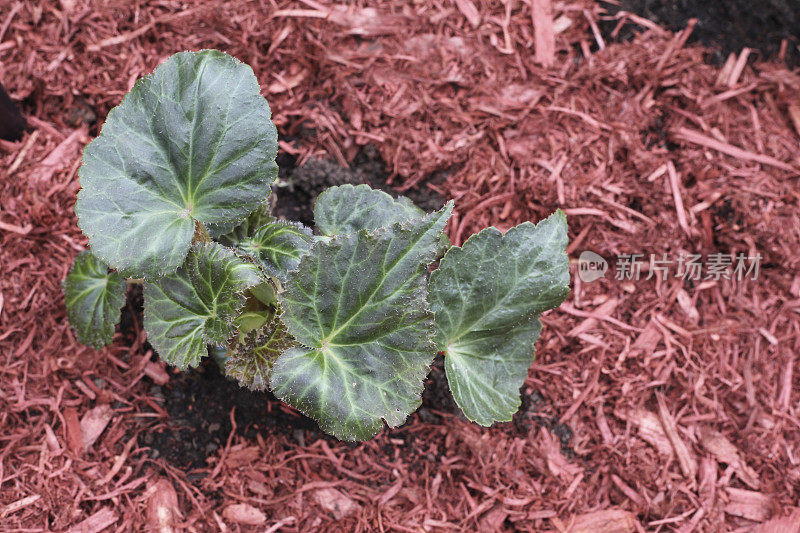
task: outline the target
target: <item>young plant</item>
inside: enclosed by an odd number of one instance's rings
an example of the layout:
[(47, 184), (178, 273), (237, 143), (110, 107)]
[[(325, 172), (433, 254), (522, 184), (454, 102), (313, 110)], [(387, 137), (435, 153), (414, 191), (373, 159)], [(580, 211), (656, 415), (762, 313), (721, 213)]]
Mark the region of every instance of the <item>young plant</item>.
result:
[(450, 202), (437, 212), (425, 213), (406, 198), (395, 199), (366, 185), (333, 187), (320, 195), (314, 207), (316, 233), (298, 223), (276, 220), (269, 213), (267, 198), (276, 175), (277, 133), (252, 69), (219, 50), (178, 53), (137, 83), (109, 115), (100, 135), (85, 148), (75, 212), (92, 251), (81, 252), (64, 282), (68, 316), (80, 341), (98, 348), (111, 342), (125, 297), (126, 281), (144, 284), (144, 325), (149, 341), (164, 361), (181, 369), (197, 366), (210, 350), (224, 362), (225, 373), (251, 389), (268, 390), (317, 421), (323, 430), (343, 440), (368, 440), (386, 424), (395, 428), (420, 406), (423, 381), (437, 352), (443, 352), (448, 383), (464, 416), (482, 425), (509, 420), (520, 406), (519, 390), (527, 375), (541, 327), (540, 314), (559, 305), (568, 294), (567, 225), (561, 210), (536, 225), (526, 222), (504, 233), (490, 227), (471, 237), (460, 247), (452, 247), (444, 231), (454, 205)]

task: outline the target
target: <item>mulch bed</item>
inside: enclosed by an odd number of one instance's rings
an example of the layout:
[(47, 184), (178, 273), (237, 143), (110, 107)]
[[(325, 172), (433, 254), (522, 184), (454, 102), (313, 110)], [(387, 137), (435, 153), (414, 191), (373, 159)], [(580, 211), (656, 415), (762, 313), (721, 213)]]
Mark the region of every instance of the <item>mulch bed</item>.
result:
[[(607, 20), (615, 33), (634, 23), (646, 29), (620, 44), (599, 29), (605, 14), (590, 0), (554, 2), (548, 24), (532, 24), (533, 13), (547, 12), (547, 0), (499, 3), (470, 0), (373, 3), (373, 7), (331, 8), (314, 1), (151, 3), (23, 0), (0, 6), (0, 79), (32, 126), (20, 142), (0, 144), (0, 530), (133, 531), (165, 522), (191, 530), (330, 531), (752, 531), (795, 531), (800, 527), (800, 374), (795, 369), (800, 346), (800, 77), (777, 60), (753, 62), (746, 51), (717, 66), (704, 63), (705, 49), (687, 43), (692, 27), (675, 34), (624, 11)], [(347, 166), (366, 150), (377, 150), (393, 187), (419, 195), (431, 191), (456, 201), (449, 232), (454, 244), (491, 223), (502, 229), (564, 209), (570, 220), (571, 258), (588, 249), (612, 260), (606, 279), (583, 284), (573, 270), (574, 290), (566, 303), (548, 315), (526, 386), (524, 411), (514, 422), (481, 429), (444, 410), (416, 414), (403, 426), (357, 446), (313, 435), (314, 429), (241, 431), (234, 408), (225, 421), (232, 429), (199, 469), (181, 468), (146, 444), (171, 421), (158, 390), (183, 379), (154, 361), (135, 318), (111, 348), (98, 352), (77, 343), (66, 322), (60, 284), (73, 258), (86, 245), (72, 215), (81, 149), (134, 81), (175, 51), (210, 47), (226, 50), (254, 67), (282, 135), (281, 150), (300, 165), (323, 157)], [(615, 280), (616, 256), (633, 253), (677, 256), (682, 252), (762, 254), (758, 280), (686, 280), (643, 275), (641, 280)]]

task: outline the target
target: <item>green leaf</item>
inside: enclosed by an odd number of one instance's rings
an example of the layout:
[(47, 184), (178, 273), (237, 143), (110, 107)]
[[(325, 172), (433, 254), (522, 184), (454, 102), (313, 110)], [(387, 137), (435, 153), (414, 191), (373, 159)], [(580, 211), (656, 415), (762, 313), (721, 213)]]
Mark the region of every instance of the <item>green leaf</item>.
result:
[(250, 293), (263, 304), (267, 306), (272, 306), (277, 303), (277, 294), (276, 289), (270, 280), (250, 288)]
[(445, 368), (450, 388), (457, 403), (467, 418), (488, 427), (495, 421), (509, 421), (521, 405), (519, 392), (534, 357), (534, 344), (542, 327), (538, 319), (540, 313), (560, 305), (569, 293), (569, 263), (565, 251), (567, 243), (566, 216), (560, 210), (537, 225), (527, 222), (509, 230), (504, 236), (492, 226), (469, 238), (461, 248), (451, 248), (431, 275), (429, 301), (435, 316), (438, 348), (445, 352)]
[(252, 235), (256, 229), (266, 224), (275, 220), (270, 213), (269, 205), (266, 201), (255, 210), (242, 220), (234, 220), (229, 222), (217, 224), (206, 224), (206, 228), (211, 238), (217, 240), (227, 246), (231, 243), (236, 242)]
[(245, 301), (243, 290), (261, 282), (258, 269), (253, 265), (239, 258), (231, 251), (216, 243), (198, 243), (192, 247), (185, 262), (175, 273), (144, 285), (145, 312), (144, 325), (150, 342), (163, 360), (182, 369), (198, 365), (202, 357), (207, 353), (206, 344), (223, 345), (233, 334), (235, 327), (233, 323)]
[(242, 334), (239, 340), (228, 353), (225, 369), (226, 375), (237, 380), (239, 384), (252, 390), (266, 390), (269, 380), (269, 375), (274, 362), (282, 352), (296, 345), (295, 341), (287, 331), (285, 326), (278, 317), (274, 317), (270, 322), (265, 324), (258, 329)]
[(423, 217), (425, 212), (413, 204), (408, 198), (402, 197), (395, 199), (385, 192), (372, 189), (364, 184), (355, 186), (346, 185), (331, 187), (318, 196), (314, 209), (315, 224), (321, 233), (328, 236), (355, 233), (361, 230), (372, 230), (389, 226), (395, 223)]
[(421, 218), (374, 231), (335, 236), (331, 240), (317, 242), (301, 260), (280, 298), (284, 321), (289, 331), (303, 346), (285, 351), (273, 365), (270, 387), (277, 396), (316, 420), (324, 431), (344, 440), (365, 440), (375, 435), (383, 427), (382, 418), (391, 428), (400, 425), (421, 403), (422, 383), (436, 350), (432, 343), (433, 321), (427, 304), (425, 277), (428, 265), (437, 258), (440, 250), (439, 239), (452, 210), (452, 202), (443, 209)]
[(83, 251), (76, 257), (72, 266), (62, 285), (64, 290), (68, 319), (75, 331), (80, 342), (99, 349), (111, 343), (116, 325), (120, 318), (120, 309), (125, 303), (126, 281), (115, 272), (110, 272), (107, 266), (87, 251)]
[(246, 333), (260, 328), (265, 325), (270, 318), (271, 313), (265, 310), (266, 311), (245, 311), (240, 314), (235, 321), (235, 325), (240, 333)]
[(100, 135), (85, 148), (80, 173), (81, 189), (75, 209), (80, 227), (88, 237), (93, 253), (125, 276), (153, 279), (173, 272), (182, 264), (190, 246), (196, 222), (221, 224), (241, 219), (258, 207), (269, 193), (271, 184), (277, 176), (277, 134), (267, 102), (260, 94), (259, 85), (250, 67), (219, 51), (207, 50), (200, 52), (184, 52), (173, 55), (149, 76), (138, 81), (119, 106), (111, 110)]
[(221, 237), (221, 242), (231, 241), (230, 245), (239, 251), (254, 259), (265, 271), (269, 275), (274, 276), (284, 283), (287, 279), (287, 273), (297, 267), (301, 258), (310, 248), (312, 243), (316, 240), (310, 229), (299, 223), (283, 221), (271, 221), (256, 229), (250, 235), (238, 236), (238, 240), (234, 241), (227, 236)]

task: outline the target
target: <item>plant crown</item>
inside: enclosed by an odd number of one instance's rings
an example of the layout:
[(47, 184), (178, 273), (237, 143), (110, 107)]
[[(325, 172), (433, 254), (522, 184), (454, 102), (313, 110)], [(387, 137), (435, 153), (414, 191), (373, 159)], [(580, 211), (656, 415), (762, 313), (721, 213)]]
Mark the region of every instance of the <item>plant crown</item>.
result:
[(276, 176), (277, 133), (252, 68), (217, 50), (176, 53), (136, 85), (110, 113), (100, 135), (85, 148), (75, 211), (91, 250), (80, 253), (63, 283), (69, 320), (81, 342), (98, 348), (110, 343), (124, 303), (127, 277), (144, 284), (144, 326), (151, 344), (164, 361), (179, 368), (196, 367), (212, 348), (224, 351), (224, 373), (249, 389), (267, 390), (316, 420), (323, 431), (345, 440), (366, 440), (378, 433), (385, 423), (395, 428), (420, 406), (423, 381), (437, 352), (443, 352), (446, 375), (455, 400), (467, 418), (485, 426), (510, 419), (520, 406), (520, 390), (532, 362), (542, 313), (559, 305), (568, 295), (567, 225), (561, 210), (535, 225), (526, 221), (503, 234), (492, 226), (470, 237), (461, 247), (452, 247), (444, 231), (454, 203), (428, 214), (403, 197), (397, 199), (364, 185), (332, 187), (319, 196), (313, 209), (317, 233), (299, 223), (277, 220), (270, 215), (267, 198)]

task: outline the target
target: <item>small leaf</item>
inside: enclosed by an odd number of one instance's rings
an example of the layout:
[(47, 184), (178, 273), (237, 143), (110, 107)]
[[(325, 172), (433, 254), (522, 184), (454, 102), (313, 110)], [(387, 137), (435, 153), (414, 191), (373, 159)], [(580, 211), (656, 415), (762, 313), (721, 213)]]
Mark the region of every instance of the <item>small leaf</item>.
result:
[(68, 319), (75, 331), (80, 342), (99, 349), (111, 343), (116, 325), (120, 319), (120, 309), (125, 304), (126, 281), (115, 272), (110, 272), (106, 265), (87, 251), (83, 251), (75, 259), (73, 265), (63, 283)]
[(329, 188), (318, 196), (314, 209), (315, 224), (321, 233), (328, 236), (355, 233), (361, 230), (373, 230), (400, 222), (424, 217), (425, 212), (413, 204), (408, 198), (402, 197), (395, 199), (385, 192), (372, 189), (364, 184), (355, 186), (349, 184)]
[(223, 224), (246, 217), (264, 201), (276, 176), (277, 134), (267, 102), (260, 94), (260, 87), (251, 68), (228, 55), (216, 50), (176, 53), (150, 75), (138, 81), (119, 106), (111, 110), (100, 135), (85, 148), (80, 173), (81, 189), (75, 209), (80, 227), (89, 239), (93, 253), (124, 275), (152, 279), (174, 272), (183, 262), (189, 249), (197, 221), (207, 224)]
[(252, 390), (266, 390), (271, 369), (274, 362), (281, 353), (297, 344), (287, 331), (285, 326), (277, 316), (259, 328), (240, 335), (240, 339), (229, 352), (226, 362), (225, 371), (226, 375), (237, 380), (239, 384)]
[(237, 328), (240, 333), (246, 333), (260, 328), (265, 325), (270, 318), (271, 313), (268, 311), (245, 311), (238, 316), (235, 321)]
[(267, 306), (272, 306), (277, 303), (277, 295), (276, 290), (271, 281), (267, 281), (250, 288), (251, 294), (263, 304)]
[(253, 259), (264, 269), (267, 274), (276, 277), (284, 283), (287, 279), (287, 273), (296, 268), (301, 258), (309, 249), (315, 238), (310, 230), (299, 223), (280, 221), (271, 221), (256, 229), (249, 235), (240, 237), (235, 243), (226, 236), (221, 238), (221, 242), (231, 241), (230, 245), (240, 252), (245, 254)]
[(391, 427), (399, 426), (421, 403), (422, 383), (435, 353), (432, 317), (427, 305), (425, 279), (428, 265), (438, 257), (440, 236), (452, 210), (452, 202), (442, 210), (423, 217), (371, 232), (363, 231), (317, 242), (301, 260), (280, 298), (284, 321), (289, 331), (304, 346), (287, 350), (275, 361), (270, 380), (270, 387), (276, 395), (316, 420), (324, 431), (345, 440), (369, 439), (383, 427), (382, 419)]
[(207, 352), (206, 344), (223, 345), (230, 337), (235, 329), (233, 322), (245, 301), (244, 289), (260, 283), (261, 279), (255, 266), (239, 258), (232, 252), (216, 243), (198, 243), (193, 246), (185, 262), (175, 273), (152, 282), (146, 282), (144, 287), (145, 309), (144, 325), (150, 342), (163, 360), (182, 369), (198, 365), (201, 359)]
[(558, 211), (537, 225), (527, 222), (509, 230), (504, 236), (492, 226), (469, 238), (462, 247), (450, 249), (431, 276), (429, 301), (435, 316), (438, 348), (445, 352), (445, 368), (450, 388), (457, 403), (467, 418), (488, 427), (495, 421), (509, 421), (521, 405), (519, 392), (534, 357), (534, 344), (542, 327), (538, 318), (542, 312), (560, 305), (569, 293), (569, 264), (565, 251), (567, 243), (567, 224), (563, 212)]

